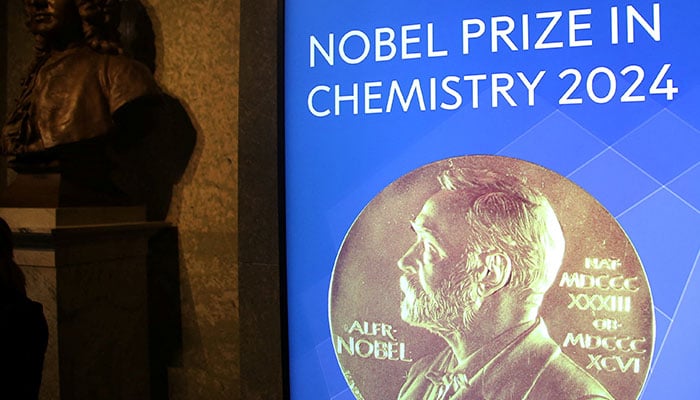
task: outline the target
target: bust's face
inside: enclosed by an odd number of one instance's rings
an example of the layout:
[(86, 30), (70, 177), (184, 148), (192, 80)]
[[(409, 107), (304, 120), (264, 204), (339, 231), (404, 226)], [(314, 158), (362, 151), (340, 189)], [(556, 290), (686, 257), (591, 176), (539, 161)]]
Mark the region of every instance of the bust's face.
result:
[(31, 32), (35, 34), (44, 35), (59, 35), (63, 33), (75, 30), (80, 23), (80, 19), (76, 5), (74, 0), (24, 0), (28, 16), (28, 25)]

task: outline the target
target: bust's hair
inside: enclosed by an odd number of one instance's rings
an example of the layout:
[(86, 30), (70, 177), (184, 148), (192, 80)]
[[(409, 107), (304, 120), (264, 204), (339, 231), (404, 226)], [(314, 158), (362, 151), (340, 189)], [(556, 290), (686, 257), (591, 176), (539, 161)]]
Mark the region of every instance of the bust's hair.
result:
[[(102, 54), (124, 54), (120, 41), (119, 24), (120, 24), (121, 4), (120, 0), (73, 0), (79, 15), (83, 37), (83, 43), (95, 51)], [(9, 120), (22, 115), (30, 107), (30, 95), (32, 82), (38, 72), (49, 57), (51, 49), (47, 40), (42, 35), (35, 35), (35, 57), (25, 77), (21, 82), (22, 92), (17, 101), (15, 109), (10, 115)], [(31, 6), (24, 0), (25, 14), (29, 16)], [(1, 152), (11, 151), (13, 149), (0, 148)], [(29, 27), (31, 22), (28, 18), (25, 24)]]
[(544, 293), (553, 283), (562, 261), (564, 246), (564, 238), (560, 225), (548, 200), (537, 190), (528, 186), (526, 182), (515, 176), (482, 169), (472, 169), (452, 167), (441, 174), (439, 178), (442, 190), (454, 192), (460, 196), (460, 210), (462, 219), (453, 223), (464, 224), (466, 235), (464, 239), (464, 252), (479, 254), (492, 251), (503, 252), (511, 258), (512, 274), (509, 286), (517, 290), (530, 290), (535, 293)]
[[(120, 41), (119, 28), (121, 8), (121, 4), (120, 0), (73, 0), (79, 14), (81, 22), (84, 43), (95, 51), (104, 54), (121, 54), (123, 51)], [(37, 56), (39, 60), (43, 54), (51, 50), (41, 35), (35, 35)], [(25, 8), (29, 7), (25, 0)], [(31, 22), (27, 20), (27, 25)], [(28, 9), (26, 14), (29, 15)]]
[(121, 7), (120, 0), (75, 0), (82, 22), (85, 41), (92, 49), (101, 53), (120, 54), (122, 53), (118, 28), (119, 28)]

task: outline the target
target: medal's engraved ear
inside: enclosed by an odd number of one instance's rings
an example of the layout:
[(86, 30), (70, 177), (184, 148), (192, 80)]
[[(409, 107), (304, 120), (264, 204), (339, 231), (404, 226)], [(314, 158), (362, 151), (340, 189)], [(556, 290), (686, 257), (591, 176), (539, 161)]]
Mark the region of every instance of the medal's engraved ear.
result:
[(482, 297), (486, 297), (496, 292), (508, 284), (511, 278), (512, 268), (510, 257), (506, 253), (500, 252), (493, 252), (482, 255), (482, 268), (479, 272), (479, 292)]

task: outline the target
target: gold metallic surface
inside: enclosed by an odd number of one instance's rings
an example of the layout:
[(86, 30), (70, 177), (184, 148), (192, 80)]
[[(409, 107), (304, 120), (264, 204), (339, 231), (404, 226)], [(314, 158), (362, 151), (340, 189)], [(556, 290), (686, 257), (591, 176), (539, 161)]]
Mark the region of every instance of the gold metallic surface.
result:
[[(401, 304), (406, 301), (400, 282), (404, 273), (396, 264), (417, 241), (410, 222), (422, 221), (419, 217), (427, 201), (441, 190), (437, 178), (443, 170), (454, 167), (490, 170), (496, 174), (514, 176), (546, 197), (558, 219), (566, 244), (561, 266), (539, 309), (539, 319), (567, 359), (573, 360), (594, 382), (599, 382), (616, 400), (637, 399), (649, 370), (654, 344), (654, 321), (652, 300), (645, 272), (634, 248), (617, 222), (595, 199), (569, 180), (537, 165), (514, 159), (492, 156), (467, 156), (432, 163), (403, 176), (387, 187), (368, 204), (348, 231), (335, 263), (329, 294), (330, 328), (336, 356), (348, 384), (358, 399), (396, 399), (408, 379), (417, 373), (408, 371), (420, 360), (434, 360), (437, 353), (451, 354), (443, 337), (423, 328), (409, 325), (401, 318)], [(405, 387), (402, 398), (457, 399), (483, 398), (464, 390), (407, 394)], [(484, 370), (483, 375), (494, 376), (508, 372), (514, 382), (522, 381), (527, 387), (527, 362), (514, 372), (505, 365)], [(486, 315), (476, 314), (483, 325), (499, 325), (501, 314)], [(561, 399), (559, 391), (570, 392), (574, 389), (551, 386), (546, 397)], [(480, 393), (493, 393), (484, 398), (499, 399), (496, 388), (480, 388)], [(522, 393), (518, 398), (534, 398)], [(460, 374), (453, 377), (457, 383)]]

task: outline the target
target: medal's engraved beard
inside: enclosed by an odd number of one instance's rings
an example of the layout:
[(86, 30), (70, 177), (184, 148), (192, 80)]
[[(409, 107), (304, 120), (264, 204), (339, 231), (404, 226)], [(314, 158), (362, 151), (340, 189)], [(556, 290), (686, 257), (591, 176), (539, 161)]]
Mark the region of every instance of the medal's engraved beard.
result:
[(460, 272), (443, 281), (439, 288), (430, 294), (421, 288), (417, 281), (417, 275), (402, 275), (401, 280), (401, 289), (404, 295), (401, 305), (401, 316), (404, 321), (413, 326), (425, 328), (435, 333), (460, 331), (465, 332), (469, 331), (480, 307), (477, 291), (477, 286), (466, 269), (462, 268)]

